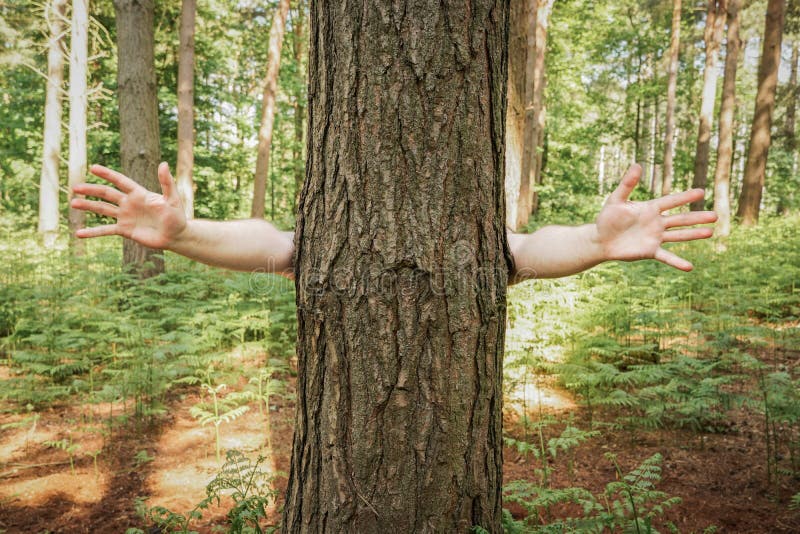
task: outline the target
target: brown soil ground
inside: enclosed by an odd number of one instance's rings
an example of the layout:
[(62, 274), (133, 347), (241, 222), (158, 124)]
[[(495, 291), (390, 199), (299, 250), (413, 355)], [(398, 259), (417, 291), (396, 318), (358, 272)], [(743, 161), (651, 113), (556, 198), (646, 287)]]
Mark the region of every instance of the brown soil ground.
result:
[[(205, 496), (204, 487), (217, 473), (213, 427), (200, 427), (189, 412), (200, 392), (188, 389), (170, 395), (167, 415), (146, 427), (130, 422), (108, 428), (108, 405), (95, 407), (90, 417), (99, 424), (93, 428), (86, 407), (54, 407), (33, 424), (0, 432), (0, 533), (123, 533), (129, 526), (146, 527), (133, 506), (137, 497), (147, 497), (149, 506), (160, 505), (184, 514)], [(726, 433), (705, 435), (702, 443), (696, 433), (662, 430), (642, 434), (607, 430), (554, 464), (553, 487), (583, 486), (597, 494), (616, 476), (613, 467), (602, 455), (606, 452), (616, 453), (621, 469), (628, 471), (658, 451), (664, 456), (661, 490), (683, 501), (666, 515), (681, 532), (701, 532), (714, 525), (718, 532), (751, 533), (774, 532), (800, 532), (800, 511), (788, 510), (788, 497), (800, 490), (800, 480), (784, 480), (778, 489), (766, 485), (763, 437), (756, 423), (742, 411)], [(294, 404), (277, 398), (270, 412), (274, 455), (266, 464), (278, 474), (277, 486), (284, 491), (291, 447)], [(253, 407), (246, 415), (221, 427), (222, 447), (238, 449), (256, 456), (265, 444), (265, 416)], [(537, 480), (537, 461), (509, 448), (505, 450), (505, 480)], [(228, 502), (221, 505), (210, 510), (192, 528), (204, 533), (224, 523)], [(550, 391), (544, 397), (556, 400), (551, 410), (573, 414), (577, 425), (586, 429), (581, 413), (563, 393)], [(79, 445), (72, 473), (66, 452), (43, 446), (42, 441), (66, 438)], [(507, 433), (519, 436), (518, 415), (509, 401), (506, 417)], [(0, 425), (22, 419), (18, 416), (3, 416)], [(508, 507), (519, 519), (523, 509), (513, 504)], [(96, 470), (88, 452), (99, 451)], [(145, 451), (152, 460), (141, 461)], [(279, 519), (276, 507), (272, 520)]]

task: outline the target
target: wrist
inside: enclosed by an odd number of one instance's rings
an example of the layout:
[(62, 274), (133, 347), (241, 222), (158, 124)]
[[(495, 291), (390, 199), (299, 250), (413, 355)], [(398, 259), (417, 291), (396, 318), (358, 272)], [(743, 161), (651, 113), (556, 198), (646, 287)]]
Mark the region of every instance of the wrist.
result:
[(611, 259), (608, 253), (607, 248), (599, 232), (596, 223), (584, 225), (586, 238), (586, 247), (587, 253), (591, 262), (597, 264), (607, 261)]
[(186, 248), (189, 243), (194, 239), (196, 222), (193, 218), (185, 221), (185, 225), (168, 239), (166, 249), (173, 252), (179, 253)]

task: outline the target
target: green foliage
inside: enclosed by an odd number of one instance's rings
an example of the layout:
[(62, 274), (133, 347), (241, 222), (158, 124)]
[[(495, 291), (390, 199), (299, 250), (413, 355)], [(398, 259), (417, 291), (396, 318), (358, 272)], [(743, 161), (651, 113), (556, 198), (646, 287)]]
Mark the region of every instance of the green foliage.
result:
[[(196, 533), (190, 528), (193, 523), (202, 519), (204, 511), (214, 504), (219, 505), (224, 497), (230, 497), (234, 504), (227, 515), (228, 525), (227, 533), (236, 534), (265, 534), (275, 532), (277, 527), (264, 525), (270, 506), (275, 503), (277, 492), (274, 488), (274, 479), (261, 468), (265, 458), (261, 456), (254, 462), (238, 450), (229, 450), (226, 455), (226, 462), (216, 476), (206, 487), (206, 497), (190, 511), (186, 513), (177, 513), (160, 506), (148, 507), (144, 499), (137, 499), (136, 505), (137, 511), (142, 519), (159, 528), (161, 532), (177, 532), (185, 534)], [(144, 529), (127, 529), (126, 534), (144, 533)]]
[[(504, 500), (521, 505), (527, 512), (527, 516), (519, 522), (506, 512), (503, 517), (504, 531), (512, 533), (600, 532), (613, 531), (644, 533), (656, 533), (655, 524), (664, 514), (667, 509), (678, 504), (681, 500), (656, 489), (656, 485), (661, 481), (661, 456), (656, 454), (643, 462), (629, 473), (623, 474), (613, 455), (605, 455), (614, 466), (618, 479), (607, 484), (603, 493), (596, 495), (586, 489), (575, 487), (560, 489), (544, 487), (525, 481), (514, 481), (504, 486)], [(555, 506), (567, 507), (573, 514), (565, 518), (553, 519), (550, 512)]]

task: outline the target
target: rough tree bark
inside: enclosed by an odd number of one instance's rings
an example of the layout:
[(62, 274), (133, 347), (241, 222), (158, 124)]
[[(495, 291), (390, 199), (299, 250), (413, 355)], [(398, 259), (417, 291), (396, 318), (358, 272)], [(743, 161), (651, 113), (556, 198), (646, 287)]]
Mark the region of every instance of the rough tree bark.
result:
[(509, 257), (504, 226), (504, 124), (506, 117), (507, 1), (472, 0), (470, 9), (447, 2), (379, 3), (369, 8), (320, 0), (311, 3), (308, 163), (295, 239), (298, 331), (298, 409), (283, 525), (285, 532), (466, 532), (473, 524), (500, 533), (502, 448), (501, 379)]
[[(117, 28), (117, 40), (119, 61), (118, 70), (118, 91), (120, 122), (120, 151), (122, 172), (151, 191), (159, 191), (157, 172), (160, 156), (156, 77), (154, 63), (154, 0), (114, 0)], [(126, 238), (123, 242), (123, 267), (143, 278), (153, 276), (164, 271), (163, 257), (159, 251), (142, 246)]]
[(763, 189), (765, 182), (766, 163), (771, 142), (771, 130), (781, 55), (782, 36), (785, 19), (786, 0), (768, 0), (762, 54), (758, 75), (758, 86), (747, 160), (737, 214), (743, 226), (751, 226), (756, 224), (758, 220)]
[(714, 234), (723, 237), (730, 235), (731, 196), (730, 185), (730, 178), (733, 161), (734, 141), (734, 128), (736, 93), (736, 83), (738, 64), (741, 47), (739, 32), (740, 27), (739, 0), (729, 0), (727, 17), (728, 21), (726, 56), (721, 105), (719, 119), (719, 139), (717, 163), (714, 182), (714, 210), (719, 217)]
[(179, 36), (179, 56), (177, 88), (178, 94), (178, 121), (177, 144), (176, 189), (181, 200), (187, 218), (194, 218), (194, 185), (193, 181), (194, 145), (194, 82), (195, 48), (194, 42), (196, 10), (196, 0), (182, 0)]
[(528, 44), (529, 10), (537, 4), (536, 0), (529, 2), (525, 0), (511, 0), (509, 6), (509, 33), (508, 78), (505, 159), (506, 179), (505, 183), (506, 197), (506, 220), (510, 230), (516, 230), (518, 223), (517, 216), (519, 205), (522, 201), (521, 190), (522, 162), (525, 154), (530, 158), (530, 148), (526, 154), (525, 147), (526, 107), (526, 62), (529, 55)]
[[(708, 4), (706, 25), (704, 37), (705, 43), (705, 65), (703, 77), (703, 88), (694, 167), (693, 188), (705, 188), (707, 183), (713, 117), (716, 99), (718, 74), (717, 61), (727, 14), (727, 0), (709, 0)], [(704, 210), (705, 199), (701, 199), (692, 203), (690, 207), (694, 211)]]
[(62, 49), (65, 27), (64, 23), (66, 0), (53, 0), (46, 4), (46, 18), (49, 29), (48, 54), (48, 66), (43, 137), (42, 171), (40, 177), (38, 232), (42, 233), (45, 246), (53, 246), (58, 235), (59, 219), (59, 171), (61, 144), (62, 94), (64, 58)]
[[(69, 86), (69, 139), (68, 182), (71, 191), (74, 186), (85, 182), (87, 170), (87, 124), (88, 90), (87, 78), (88, 72), (88, 33), (89, 27), (88, 0), (73, 0), (72, 5)], [(69, 208), (69, 227), (71, 237), (79, 229), (85, 227), (85, 211)], [(73, 252), (77, 255), (83, 255), (85, 248), (83, 239), (72, 239)]]
[(271, 149), (278, 78), (282, 45), (286, 19), (289, 8), (289, 0), (280, 0), (271, 25), (269, 40), (269, 50), (262, 102), (261, 122), (258, 137), (258, 147), (254, 180), (254, 194), (251, 212), (251, 216), (255, 218), (263, 218), (265, 211), (265, 203), (266, 183), (269, 172), (269, 162)]
[(674, 0), (673, 7), (671, 38), (669, 53), (668, 76), (667, 103), (665, 122), (665, 132), (662, 187), (662, 195), (666, 195), (671, 192), (674, 173), (674, 168), (673, 164), (674, 158), (675, 116), (677, 85), (678, 65), (680, 42), (681, 8), (681, 0)]

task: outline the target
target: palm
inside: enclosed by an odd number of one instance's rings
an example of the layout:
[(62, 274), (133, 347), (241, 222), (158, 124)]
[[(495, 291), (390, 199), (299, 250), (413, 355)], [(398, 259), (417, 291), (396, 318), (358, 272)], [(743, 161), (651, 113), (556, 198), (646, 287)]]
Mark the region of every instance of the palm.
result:
[(172, 185), (172, 179), (165, 164), (159, 168), (159, 179), (164, 195), (151, 192), (124, 176), (104, 167), (92, 166), (92, 173), (111, 182), (116, 188), (93, 184), (82, 184), (74, 188), (75, 193), (98, 197), (108, 202), (91, 201), (79, 198), (73, 199), (72, 207), (115, 218), (116, 224), (78, 230), (77, 237), (96, 237), (106, 235), (119, 235), (133, 240), (147, 247), (163, 250), (186, 227), (186, 219), (179, 199)]
[(642, 202), (629, 201), (628, 198), (640, 179), (642, 170), (640, 166), (635, 165), (628, 172), (618, 187), (607, 200), (596, 221), (597, 237), (608, 259), (630, 261), (645, 259), (655, 259), (682, 270), (689, 270), (693, 267), (689, 262), (662, 248), (664, 242), (681, 242), (710, 237), (713, 233), (710, 228), (695, 228), (672, 230), (670, 228), (710, 223), (716, 221), (716, 215), (712, 212), (694, 212), (671, 215), (662, 215), (662, 213), (697, 200), (703, 197), (703, 190), (696, 189)]

